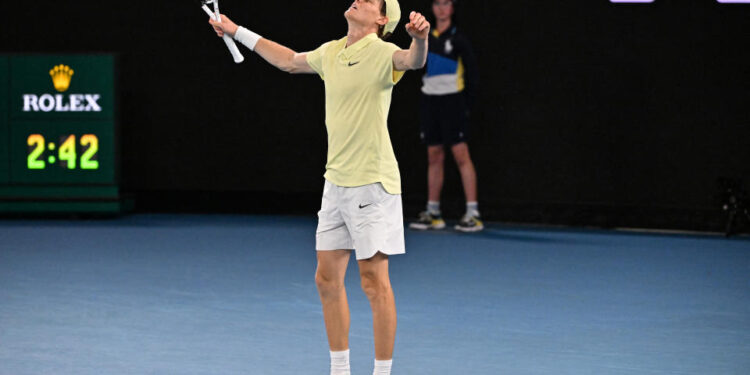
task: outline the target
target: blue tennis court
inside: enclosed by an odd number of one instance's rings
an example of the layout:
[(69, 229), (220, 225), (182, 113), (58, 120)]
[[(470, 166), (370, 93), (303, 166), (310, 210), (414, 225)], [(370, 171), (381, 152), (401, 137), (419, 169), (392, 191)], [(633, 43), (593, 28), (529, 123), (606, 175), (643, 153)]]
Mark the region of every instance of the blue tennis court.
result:
[[(393, 372), (406, 374), (750, 374), (750, 239), (711, 236), (647, 234), (492, 225), (477, 235), (461, 235), (451, 231), (428, 233), (407, 232), (407, 255), (391, 258), (391, 273), (399, 316)], [(188, 215), (136, 215), (108, 221), (0, 221), (0, 374), (328, 374), (329, 358), (319, 298), (313, 281), (315, 266), (314, 237), (315, 217)], [(370, 307), (359, 286), (356, 262), (351, 262), (347, 282), (352, 318), (350, 342), (353, 374), (372, 373), (373, 344)]]

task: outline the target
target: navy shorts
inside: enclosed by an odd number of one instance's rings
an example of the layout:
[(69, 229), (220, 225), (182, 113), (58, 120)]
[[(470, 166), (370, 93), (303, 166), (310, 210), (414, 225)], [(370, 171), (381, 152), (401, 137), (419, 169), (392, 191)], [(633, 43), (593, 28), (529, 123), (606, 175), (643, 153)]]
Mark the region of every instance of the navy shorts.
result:
[(421, 110), (420, 135), (422, 142), (429, 146), (438, 145), (446, 145), (451, 146), (468, 140), (469, 136), (468, 111), (464, 93), (457, 93), (455, 94), (443, 95), (439, 96), (422, 94), (421, 99)]

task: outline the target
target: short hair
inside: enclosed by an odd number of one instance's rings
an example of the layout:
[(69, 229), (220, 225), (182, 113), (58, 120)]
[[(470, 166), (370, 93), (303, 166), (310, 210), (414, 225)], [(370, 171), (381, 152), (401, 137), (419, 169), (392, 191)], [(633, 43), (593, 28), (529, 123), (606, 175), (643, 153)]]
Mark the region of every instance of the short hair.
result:
[[(458, 0), (450, 0), (451, 3), (453, 7), (453, 13), (451, 16), (451, 20), (452, 26), (456, 24), (458, 9), (457, 10)], [(431, 15), (429, 19), (432, 22), (436, 23), (436, 18), (435, 20), (434, 15)], [(430, 7), (438, 0), (429, 0), (429, 5)]]

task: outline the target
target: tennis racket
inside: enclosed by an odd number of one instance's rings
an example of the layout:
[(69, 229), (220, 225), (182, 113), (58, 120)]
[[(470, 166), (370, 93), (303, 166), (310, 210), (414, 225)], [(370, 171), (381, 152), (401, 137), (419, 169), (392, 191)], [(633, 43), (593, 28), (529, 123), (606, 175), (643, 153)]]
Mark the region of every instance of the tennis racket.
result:
[[(209, 17), (218, 22), (221, 22), (218, 0), (199, 0), (202, 8)], [(232, 55), (234, 62), (238, 64), (244, 62), (244, 56), (240, 52), (232, 38), (225, 34), (222, 38), (227, 46), (227, 47)], [(213, 12), (209, 9), (208, 4), (213, 4), (214, 9)]]

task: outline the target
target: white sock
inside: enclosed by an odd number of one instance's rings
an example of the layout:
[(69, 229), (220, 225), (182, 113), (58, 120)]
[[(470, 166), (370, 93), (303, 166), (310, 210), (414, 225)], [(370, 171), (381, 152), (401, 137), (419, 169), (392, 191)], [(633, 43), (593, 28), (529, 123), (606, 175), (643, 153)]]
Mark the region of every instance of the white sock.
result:
[(345, 350), (336, 352), (330, 351), (331, 364), (330, 371), (330, 375), (350, 375), (349, 349)]
[(438, 216), (440, 215), (440, 202), (438, 201), (428, 201), (427, 206), (427, 210), (431, 215)]
[(480, 215), (478, 209), (478, 202), (474, 201), (476, 202), (467, 202), (466, 207), (466, 211), (467, 215), (476, 217), (480, 217)]
[(393, 359), (389, 360), (375, 360), (373, 375), (391, 375), (392, 360)]

